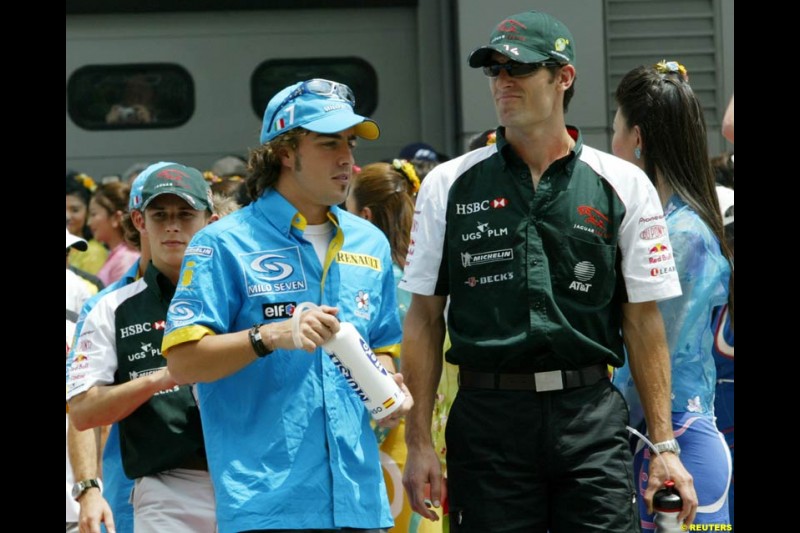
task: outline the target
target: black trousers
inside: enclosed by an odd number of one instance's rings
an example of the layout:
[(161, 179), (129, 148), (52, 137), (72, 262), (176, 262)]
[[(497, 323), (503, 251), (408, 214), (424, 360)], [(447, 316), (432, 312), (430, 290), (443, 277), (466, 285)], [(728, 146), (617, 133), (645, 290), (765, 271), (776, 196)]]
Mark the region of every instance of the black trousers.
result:
[(559, 391), (547, 392), (461, 389), (451, 409), (446, 430), (448, 485), (450, 504), (450, 529), (452, 533), (543, 533), (636, 532), (640, 529), (632, 471), (632, 460), (627, 437), (628, 410), (621, 393), (605, 378), (594, 385)]

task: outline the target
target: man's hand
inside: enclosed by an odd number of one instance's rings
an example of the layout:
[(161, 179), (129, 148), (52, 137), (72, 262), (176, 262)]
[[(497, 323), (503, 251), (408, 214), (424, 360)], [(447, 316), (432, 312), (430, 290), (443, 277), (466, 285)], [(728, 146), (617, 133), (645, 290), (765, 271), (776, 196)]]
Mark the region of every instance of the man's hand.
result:
[(405, 395), (407, 397), (400, 408), (399, 408), (390, 415), (376, 422), (379, 427), (389, 428), (393, 428), (397, 426), (402, 418), (410, 411), (414, 404), (413, 399), (409, 390), (403, 381), (403, 376), (399, 373), (394, 373), (393, 377), (395, 381)]
[(430, 485), (430, 501), (435, 508), (440, 507), (443, 493), (442, 488), (443, 483), (440, 463), (434, 449), (430, 444), (422, 447), (409, 446), (403, 478), (403, 483), (412, 509), (429, 520), (436, 521), (440, 518), (435, 512), (430, 509), (430, 505), (426, 501), (426, 486)]
[(164, 367), (153, 374), (153, 380), (155, 388), (159, 391), (169, 390), (174, 388), (178, 385), (169, 372), (168, 367)]
[[(302, 344), (300, 348), (308, 352), (312, 352), (330, 339), (333, 335), (339, 331), (339, 322), (336, 317), (339, 309), (323, 305), (318, 309), (308, 310), (300, 316), (299, 333)], [(292, 350), (297, 349), (292, 334), (292, 319), (268, 325), (262, 328), (262, 337), (265, 341), (268, 348), (273, 349), (285, 349)]]
[(99, 489), (93, 488), (85, 491), (78, 500), (80, 505), (79, 524), (80, 533), (101, 533), (100, 523), (105, 523), (108, 533), (115, 533), (115, 527), (112, 512), (107, 502), (101, 494)]
[(677, 456), (669, 451), (657, 456), (652, 452), (650, 459), (648, 484), (644, 496), (649, 514), (653, 512), (653, 498), (656, 491), (661, 488), (667, 479), (667, 468), (676, 488), (680, 494), (683, 504), (682, 510), (678, 517), (679, 521), (683, 520), (687, 526), (693, 523), (698, 508), (698, 500), (693, 483), (693, 478), (684, 467)]

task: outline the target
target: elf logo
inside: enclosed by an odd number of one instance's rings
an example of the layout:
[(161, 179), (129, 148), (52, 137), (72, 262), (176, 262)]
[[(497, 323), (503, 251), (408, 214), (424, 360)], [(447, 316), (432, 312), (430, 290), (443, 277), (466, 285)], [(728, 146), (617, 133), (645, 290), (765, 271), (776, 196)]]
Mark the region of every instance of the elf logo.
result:
[(499, 197), (494, 199), (462, 204), (456, 202), (456, 215), (468, 215), (477, 213), (491, 209), (505, 208), (509, 203), (507, 199), (503, 197)]
[(278, 303), (264, 304), (262, 306), (263, 315), (264, 319), (283, 319), (292, 317), (297, 304), (294, 302), (276, 302)]

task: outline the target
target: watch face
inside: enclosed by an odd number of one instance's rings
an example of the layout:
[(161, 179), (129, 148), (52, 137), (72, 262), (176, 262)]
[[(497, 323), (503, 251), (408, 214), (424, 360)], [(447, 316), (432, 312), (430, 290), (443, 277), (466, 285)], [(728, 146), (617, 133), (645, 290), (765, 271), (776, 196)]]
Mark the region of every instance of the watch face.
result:
[(97, 480), (93, 479), (89, 479), (91, 480), (86, 480), (75, 483), (72, 488), (72, 495), (73, 499), (77, 500), (85, 491), (91, 488), (99, 488), (100, 486)]

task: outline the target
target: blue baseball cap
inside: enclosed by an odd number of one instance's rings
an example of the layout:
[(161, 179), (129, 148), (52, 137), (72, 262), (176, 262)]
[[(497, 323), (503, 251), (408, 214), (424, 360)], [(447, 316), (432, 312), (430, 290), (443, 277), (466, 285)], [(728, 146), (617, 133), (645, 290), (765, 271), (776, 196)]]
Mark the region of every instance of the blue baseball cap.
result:
[(379, 137), (379, 128), (375, 122), (354, 112), (355, 99), (349, 87), (337, 82), (317, 78), (294, 84), (280, 91), (270, 100), (264, 113), (260, 141), (263, 144), (292, 129), (300, 127), (316, 133), (333, 134), (354, 127), (356, 136), (373, 141)]

